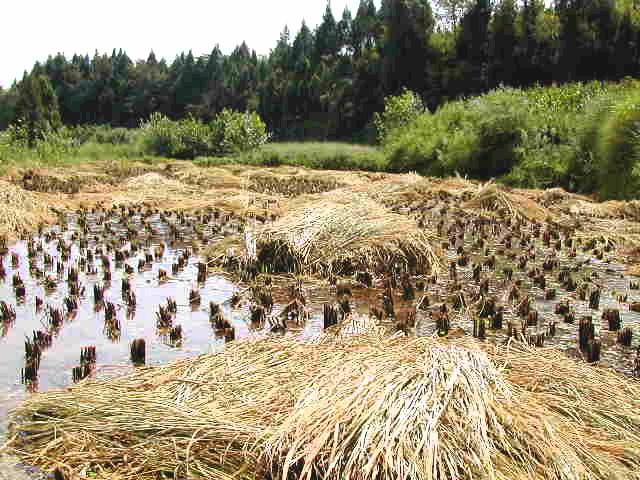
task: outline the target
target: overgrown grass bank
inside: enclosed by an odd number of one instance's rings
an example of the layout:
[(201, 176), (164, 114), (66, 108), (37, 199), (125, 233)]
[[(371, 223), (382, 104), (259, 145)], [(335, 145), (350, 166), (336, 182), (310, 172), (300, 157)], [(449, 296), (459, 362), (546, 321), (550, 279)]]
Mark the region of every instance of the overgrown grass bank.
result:
[[(640, 184), (640, 84), (635, 79), (615, 84), (591, 83), (527, 89), (499, 89), (482, 96), (448, 103), (434, 113), (425, 112), (415, 116), (415, 109), (406, 111), (405, 116), (411, 120), (400, 128), (390, 129), (392, 133), (384, 138), (383, 147), (388, 169), (393, 172), (416, 171), (427, 175), (448, 176), (457, 173), (480, 179), (498, 178), (503, 182), (514, 186), (534, 188), (561, 186), (570, 190), (598, 194), (603, 198), (632, 198), (638, 196)], [(387, 109), (397, 108), (398, 102), (389, 101)], [(397, 122), (398, 114), (393, 111), (387, 116)]]
[(244, 164), (260, 166), (302, 166), (315, 169), (415, 172), (435, 176), (463, 175), (480, 179), (494, 178), (511, 186), (537, 188), (560, 186), (572, 191), (597, 194), (601, 198), (637, 198), (640, 194), (640, 81), (629, 80), (619, 83), (580, 83), (524, 90), (508, 88), (495, 90), (482, 96), (450, 102), (432, 114), (423, 107), (418, 96), (409, 92), (387, 99), (385, 111), (374, 118), (381, 145), (375, 146), (324, 142), (266, 143), (269, 137), (256, 114), (226, 112), (209, 125), (190, 119), (174, 121), (156, 115), (141, 128), (133, 130), (92, 127), (65, 128), (42, 136), (28, 145), (22, 139), (28, 137), (17, 125), (0, 134), (0, 174), (10, 166), (60, 166), (111, 160), (155, 162), (166, 158), (193, 159), (199, 165)]

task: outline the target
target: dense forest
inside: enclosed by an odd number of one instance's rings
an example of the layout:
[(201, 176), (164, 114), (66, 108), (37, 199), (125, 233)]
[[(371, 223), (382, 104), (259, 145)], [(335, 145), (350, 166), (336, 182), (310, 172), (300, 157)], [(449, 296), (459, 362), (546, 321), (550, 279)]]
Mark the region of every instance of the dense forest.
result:
[(21, 81), (0, 93), (0, 129), (29, 112), (34, 85), (55, 95), (49, 99), (58, 103), (61, 120), (66, 125), (93, 124), (133, 127), (156, 111), (176, 120), (190, 115), (208, 121), (225, 108), (257, 111), (277, 139), (370, 139), (372, 114), (383, 109), (385, 96), (395, 94), (406, 88), (418, 93), (431, 110), (448, 100), (483, 93), (501, 85), (521, 87), (588, 80), (613, 80), (640, 74), (640, 14), (633, 3), (610, 0), (558, 0), (550, 6), (539, 0), (503, 0), (494, 4), (488, 0), (442, 0), (433, 5), (427, 0), (383, 0), (378, 9), (373, 0), (362, 0), (356, 13), (346, 10), (337, 19), (328, 3), (321, 24), (314, 30), (303, 23), (294, 35), (286, 26), (269, 56), (259, 56), (244, 43), (227, 55), (215, 46), (210, 54), (198, 57), (189, 52), (180, 55), (170, 63), (151, 52), (146, 60), (133, 61), (122, 49), (109, 54), (52, 56), (43, 63), (36, 63)]

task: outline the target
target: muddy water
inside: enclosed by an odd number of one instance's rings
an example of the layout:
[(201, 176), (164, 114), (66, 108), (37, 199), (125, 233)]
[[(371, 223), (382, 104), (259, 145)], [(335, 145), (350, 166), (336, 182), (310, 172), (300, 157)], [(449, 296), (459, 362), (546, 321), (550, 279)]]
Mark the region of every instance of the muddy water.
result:
[[(82, 232), (75, 214), (65, 216), (65, 226), (56, 226), (31, 239), (38, 252), (30, 263), (43, 273), (37, 276), (30, 268), (28, 241), (24, 240), (12, 245), (3, 257), (6, 276), (0, 283), (0, 299), (15, 309), (16, 321), (0, 325), (0, 445), (6, 437), (9, 411), (34, 392), (66, 387), (73, 383), (72, 369), (80, 364), (80, 352), (83, 347), (96, 346), (97, 360), (91, 375), (105, 376), (123, 373), (133, 368), (130, 358), (130, 343), (136, 339), (146, 339), (146, 364), (153, 365), (224, 349), (225, 338), (213, 329), (209, 320), (209, 302), (220, 303), (225, 316), (233, 325), (236, 339), (266, 335), (269, 331), (268, 326), (251, 327), (246, 302), (232, 308), (230, 299), (244, 289), (223, 273), (209, 273), (204, 283), (197, 284), (197, 265), (202, 259), (190, 244), (206, 245), (219, 241), (238, 228), (232, 222), (210, 219), (202, 223), (202, 217), (169, 218), (155, 214), (143, 217), (139, 214), (121, 216), (116, 212), (112, 214), (95, 213), (86, 215), (87, 229), (80, 236), (87, 239), (87, 245), (81, 250), (77, 235)], [(51, 346), (43, 350), (36, 382), (23, 382), (21, 372), (25, 364), (25, 339), (32, 337), (34, 331), (50, 332), (53, 337)], [(177, 302), (177, 310), (172, 324), (182, 326), (183, 338), (179, 343), (170, 343), (165, 332), (158, 331), (156, 312), (170, 298)], [(67, 312), (63, 300), (70, 295), (68, 281), (69, 267), (78, 267), (78, 282), (84, 289), (75, 312)], [(322, 332), (322, 317), (316, 312), (303, 326), (291, 325), (287, 334), (309, 336)], [(3, 457), (0, 461), (0, 478), (37, 478), (38, 472), (12, 468), (15, 461)], [(121, 263), (116, 263), (115, 250), (131, 251), (131, 242), (126, 240), (127, 229), (137, 232), (133, 236), (143, 240), (144, 247)], [(110, 263), (111, 281), (104, 282), (104, 267), (100, 254), (95, 254), (89, 268), (79, 268), (81, 256), (85, 258), (87, 250), (94, 252), (103, 249)], [(108, 301), (114, 304), (120, 329), (116, 335), (105, 330), (105, 306)], [(136, 296), (136, 308), (126, 306), (122, 293), (122, 279), (128, 279)], [(20, 274), (26, 289), (26, 296), (23, 300), (16, 298), (12, 280), (15, 274)], [(64, 312), (64, 324), (54, 329), (50, 323), (49, 306)], [(165, 252), (139, 270), (138, 263), (162, 244)], [(190, 254), (187, 263), (176, 274), (172, 274), (172, 266), (187, 250)], [(71, 246), (69, 258), (63, 262), (57, 247), (60, 239)], [(189, 291), (196, 288), (202, 297), (199, 305), (189, 304)], [(104, 290), (103, 302), (94, 302), (94, 285)], [(104, 245), (115, 240), (118, 246), (108, 253)], [(55, 280), (55, 288), (45, 288), (46, 277)], [(160, 269), (168, 273), (167, 281), (159, 281)], [(44, 265), (45, 253), (51, 256), (54, 264)], [(36, 309), (36, 298), (43, 299), (43, 307)], [(125, 272), (125, 264), (134, 268), (132, 275)], [(14, 253), (18, 258), (18, 266), (12, 263)], [(317, 295), (319, 302), (329, 295)], [(57, 265), (60, 261), (64, 267), (58, 272)], [(283, 306), (276, 304), (274, 312)]]
[[(130, 359), (130, 343), (135, 339), (146, 339), (146, 363), (152, 365), (224, 349), (225, 339), (213, 329), (209, 320), (209, 301), (221, 304), (225, 316), (232, 323), (236, 339), (270, 334), (269, 325), (251, 325), (247, 299), (232, 307), (234, 294), (246, 294), (247, 286), (234, 282), (226, 273), (210, 271), (204, 283), (197, 284), (197, 264), (202, 261), (196, 248), (218, 242), (243, 228), (236, 221), (207, 215), (187, 216), (137, 211), (132, 212), (114, 211), (89, 213), (85, 216), (70, 214), (63, 217), (65, 223), (30, 239), (37, 250), (30, 263), (44, 273), (39, 277), (30, 269), (28, 240), (11, 245), (3, 260), (6, 276), (0, 283), (0, 299), (15, 308), (16, 321), (0, 327), (0, 444), (7, 430), (7, 412), (34, 392), (66, 387), (73, 383), (72, 369), (80, 364), (81, 347), (96, 346), (97, 360), (93, 375), (113, 375), (133, 369)], [(494, 274), (483, 269), (483, 278), (489, 277), (489, 294), (505, 307), (504, 326), (510, 319), (516, 326), (521, 324), (514, 305), (505, 298), (511, 284), (503, 279), (502, 268), (513, 267), (515, 280), (520, 280), (522, 294), (533, 298), (532, 308), (539, 312), (538, 326), (527, 328), (527, 334), (545, 331), (551, 321), (557, 323), (557, 333), (544, 344), (562, 347), (569, 355), (580, 356), (576, 348), (579, 318), (591, 314), (596, 326), (596, 338), (603, 340), (601, 362), (627, 374), (633, 373), (634, 348), (624, 348), (615, 343), (616, 336), (600, 319), (604, 308), (620, 309), (623, 326), (634, 329), (633, 347), (640, 345), (640, 313), (631, 312), (627, 304), (640, 300), (640, 290), (630, 290), (630, 280), (613, 257), (601, 262), (583, 251), (571, 259), (564, 250), (556, 254), (561, 266), (576, 270), (571, 274), (578, 283), (586, 276), (602, 290), (599, 308), (591, 311), (587, 301), (579, 301), (576, 292), (566, 292), (557, 279), (558, 268), (546, 274), (547, 288), (555, 288), (559, 297), (551, 301), (544, 300), (544, 290), (535, 286), (525, 270), (518, 270), (513, 260), (500, 255)], [(287, 334), (307, 338), (321, 334), (323, 326), (322, 306), (336, 300), (335, 289), (324, 283), (307, 281), (303, 284), (310, 316), (302, 325), (289, 324)], [(25, 385), (20, 377), (25, 361), (25, 340), (37, 330), (50, 332), (53, 336), (52, 345), (43, 351), (37, 382)], [(446, 250), (447, 261), (456, 261), (456, 246), (463, 246), (470, 255), (469, 266), (457, 268), (458, 279), (466, 298), (471, 298), (480, 285), (472, 277), (472, 264), (485, 260), (487, 251), (471, 246), (477, 238), (468, 232), (462, 241)], [(172, 323), (183, 328), (182, 342), (171, 344), (164, 333), (157, 330), (156, 312), (170, 297), (177, 302), (177, 312)], [(66, 312), (63, 303), (69, 292), (67, 280), (70, 267), (79, 267), (88, 250), (94, 252), (95, 260), (88, 265), (96, 269), (79, 268), (79, 284), (85, 288), (75, 312)], [(355, 312), (367, 313), (371, 305), (379, 306), (382, 290), (352, 287), (351, 307)], [(449, 298), (453, 282), (444, 272), (435, 285), (428, 285), (426, 292), (433, 310)], [(105, 329), (105, 301), (116, 305), (116, 316), (120, 324), (119, 336), (110, 335)], [(432, 335), (436, 329), (428, 311), (418, 310), (416, 331), (417, 335)], [(567, 324), (553, 311), (560, 300), (569, 300), (577, 318), (575, 324)], [(122, 293), (122, 279), (128, 279), (138, 301), (134, 310), (125, 304)], [(395, 300), (395, 310), (400, 317), (413, 307), (423, 293), (417, 292), (414, 301), (402, 301), (398, 290)], [(273, 288), (276, 315), (289, 300), (286, 287)], [(461, 327), (468, 335), (473, 329), (471, 317), (452, 315), (451, 328)], [(63, 309), (65, 321), (59, 328), (51, 328), (48, 307)], [(17, 300), (12, 283), (13, 274), (19, 274), (26, 286), (26, 299)], [(505, 232), (495, 232), (485, 246), (491, 254), (505, 248), (500, 239)], [(138, 251), (117, 265), (114, 251), (132, 251), (130, 238), (141, 245)], [(538, 239), (534, 243), (538, 264), (553, 251)], [(56, 266), (62, 260), (58, 246), (60, 239), (71, 247), (69, 256), (58, 273)], [(137, 264), (161, 245), (165, 246), (164, 252), (140, 270)], [(492, 331), (487, 329), (487, 342), (507, 341), (506, 330)], [(109, 260), (112, 279), (105, 283), (100, 248)], [(185, 266), (172, 275), (172, 266), (186, 252), (190, 253)], [(189, 304), (189, 291), (196, 288), (201, 294), (200, 305)], [(94, 284), (104, 289), (104, 302), (95, 303), (93, 297)], [(44, 288), (47, 275), (54, 280), (55, 288)], [(169, 274), (166, 281), (158, 280), (161, 268)], [(620, 304), (615, 297), (619, 294), (628, 295), (627, 301)], [(45, 253), (53, 258), (53, 265), (44, 265)], [(36, 310), (36, 297), (43, 299), (43, 308)], [(515, 247), (509, 250), (516, 256), (524, 252)], [(0, 460), (0, 479), (7, 470)], [(18, 266), (12, 265), (12, 254), (17, 254)], [(125, 264), (133, 268), (133, 273), (125, 273)], [(78, 237), (88, 242), (82, 249)], [(105, 250), (107, 244), (115, 245), (110, 251)], [(19, 478), (9, 472), (7, 478)]]
[[(171, 265), (180, 251), (168, 249), (163, 257), (149, 269), (129, 276), (138, 300), (136, 310), (130, 310), (123, 303), (121, 292), (122, 279), (125, 275), (123, 268), (114, 268), (114, 256), (110, 254), (112, 265), (112, 280), (108, 284), (103, 281), (103, 269), (100, 262), (95, 262), (97, 274), (79, 273), (79, 281), (86, 291), (80, 298), (78, 310), (70, 314), (65, 312), (63, 325), (55, 330), (48, 325), (48, 306), (64, 309), (63, 300), (69, 293), (66, 278), (68, 267), (60, 274), (43, 266), (43, 256), (46, 252), (58, 261), (59, 257), (55, 241), (47, 243), (43, 238), (36, 238), (36, 242), (44, 247), (34, 262), (56, 281), (56, 289), (45, 289), (43, 282), (30, 274), (25, 240), (11, 247), (10, 252), (18, 254), (20, 260), (18, 268), (13, 267), (9, 256), (5, 257), (6, 280), (0, 284), (0, 298), (15, 306), (17, 319), (14, 324), (6, 326), (1, 340), (2, 356), (0, 368), (0, 394), (4, 400), (0, 402), (0, 413), (25, 397), (28, 389), (21, 383), (21, 371), (24, 361), (24, 340), (36, 330), (51, 331), (53, 335), (52, 345), (42, 355), (37, 383), (29, 387), (40, 391), (70, 385), (72, 368), (80, 364), (80, 348), (87, 346), (97, 346), (98, 372), (121, 368), (129, 364), (129, 343), (135, 338), (145, 338), (147, 342), (147, 356), (150, 364), (175, 359), (185, 355), (206, 351), (215, 345), (204, 304), (198, 309), (189, 308), (187, 297), (197, 257), (192, 257), (183, 271), (164, 284), (159, 284), (157, 278), (159, 268), (171, 269)], [(185, 332), (182, 348), (173, 348), (165, 344), (155, 330), (155, 310), (171, 296), (178, 304), (176, 323), (181, 324)], [(115, 304), (121, 327), (120, 340), (110, 340), (104, 333), (104, 308), (93, 302), (93, 285), (105, 286), (104, 300)], [(220, 276), (207, 279), (203, 289), (212, 300), (220, 302), (225, 300), (233, 293), (234, 285)], [(25, 301), (16, 301), (10, 279), (18, 272), (25, 284), (27, 294)], [(80, 255), (78, 245), (74, 242), (67, 265), (76, 265)], [(36, 312), (36, 296), (44, 300), (44, 307)], [(71, 224), (71, 231), (64, 232), (63, 237), (68, 242), (75, 226)], [(144, 255), (140, 254), (128, 260), (133, 266)], [(95, 235), (90, 243), (90, 248), (95, 248)]]
[[(42, 247), (30, 262), (44, 273), (39, 277), (30, 269), (28, 239), (11, 246), (3, 259), (6, 276), (0, 283), (0, 299), (15, 309), (16, 321), (0, 327), (0, 441), (6, 432), (8, 412), (33, 392), (65, 387), (73, 384), (72, 369), (80, 364), (80, 352), (83, 347), (96, 346), (97, 360), (93, 375), (112, 375), (125, 372), (133, 368), (130, 358), (130, 343), (136, 339), (146, 339), (146, 364), (151, 365), (165, 363), (184, 357), (223, 350), (225, 338), (212, 328), (209, 318), (209, 302), (221, 304), (224, 315), (233, 325), (236, 339), (270, 334), (269, 325), (251, 326), (247, 301), (232, 307), (232, 297), (245, 291), (246, 287), (233, 282), (224, 272), (209, 272), (204, 283), (197, 284), (197, 264), (203, 261), (190, 244), (198, 243), (200, 247), (219, 241), (236, 230), (235, 226), (214, 220), (204, 223), (197, 217), (169, 218), (155, 214), (142, 218), (139, 214), (128, 216), (97, 214), (87, 214), (88, 229), (84, 235), (89, 244), (82, 250), (76, 235), (81, 231), (76, 214), (66, 216), (66, 225), (54, 227), (40, 236), (32, 236), (33, 245)], [(303, 325), (289, 324), (287, 334), (311, 338), (322, 332), (322, 305), (336, 297), (327, 287), (308, 282), (302, 285), (308, 295), (310, 316)], [(64, 308), (64, 299), (70, 295), (67, 279), (70, 267), (78, 267), (87, 250), (95, 252), (101, 248), (110, 262), (111, 280), (106, 283), (103, 278), (105, 269), (99, 253), (88, 263), (95, 271), (79, 268), (78, 279), (85, 292), (80, 296), (77, 311), (69, 312)], [(25, 339), (32, 337), (34, 331), (50, 332), (53, 336), (52, 345), (43, 350), (36, 383), (24, 382), (20, 375), (25, 363)], [(173, 325), (182, 327), (183, 337), (179, 343), (170, 343), (165, 332), (158, 331), (156, 316), (159, 306), (166, 304), (168, 298), (178, 303)], [(126, 227), (136, 229), (145, 246), (120, 264), (115, 262), (115, 249), (106, 253), (105, 244), (117, 240), (119, 251), (131, 251), (131, 242), (125, 241)], [(105, 330), (105, 307), (106, 302), (114, 303), (120, 328), (117, 338)], [(122, 279), (128, 279), (137, 299), (135, 308), (130, 308), (122, 298)], [(64, 322), (58, 329), (50, 326), (48, 306), (63, 310)], [(26, 288), (25, 300), (17, 299), (12, 283), (14, 274), (19, 274)], [(58, 274), (56, 266), (62, 261), (58, 246), (60, 239), (71, 246), (69, 258), (63, 263), (64, 267)], [(273, 290), (275, 302), (274, 313), (282, 309), (287, 300), (286, 288)], [(162, 244), (165, 248), (163, 254), (139, 270), (138, 263)], [(190, 252), (187, 264), (176, 274), (172, 274), (172, 266), (186, 251)], [(189, 291), (196, 288), (202, 297), (199, 305), (189, 304)], [(360, 311), (368, 310), (368, 295), (355, 295)], [(93, 290), (96, 285), (104, 290), (104, 302), (94, 302)], [(45, 288), (45, 277), (55, 279), (55, 289)], [(45, 253), (53, 258), (53, 265), (44, 266)], [(159, 281), (160, 269), (168, 273), (167, 281)], [(172, 244), (172, 228), (178, 232), (179, 241)], [(135, 269), (133, 274), (125, 273), (125, 264)], [(42, 308), (36, 309), (36, 297), (43, 300)], [(12, 264), (12, 254), (18, 255), (18, 266)], [(53, 234), (56, 239), (47, 239), (47, 234)]]
[[(578, 346), (579, 320), (585, 316), (591, 316), (595, 329), (595, 338), (602, 341), (600, 364), (611, 367), (627, 375), (633, 375), (637, 350), (640, 346), (640, 314), (629, 309), (631, 303), (640, 302), (640, 290), (630, 288), (640, 280), (625, 274), (626, 268), (616, 261), (615, 251), (611, 251), (600, 260), (593, 255), (593, 251), (580, 247), (576, 249), (576, 256), (569, 255), (570, 250), (565, 247), (558, 250), (535, 237), (524, 249), (519, 246), (516, 238), (521, 229), (512, 230), (500, 224), (492, 234), (485, 236), (485, 245), (479, 249), (476, 243), (479, 236), (467, 231), (463, 238), (445, 250), (448, 265), (458, 259), (457, 248), (462, 247), (469, 255), (469, 264), (464, 267), (457, 266), (457, 283), (444, 273), (437, 286), (429, 286), (430, 297), (441, 303), (451, 297), (451, 285), (455, 283), (461, 285), (466, 299), (472, 298), (479, 288), (479, 282), (473, 280), (473, 264), (482, 264), (488, 254), (497, 254), (497, 264), (493, 272), (483, 267), (481, 279), (489, 278), (489, 297), (496, 298), (498, 305), (504, 306), (503, 330), (492, 331), (488, 327), (486, 332), (487, 342), (505, 342), (509, 339), (506, 328), (509, 320), (522, 333), (522, 321), (517, 312), (517, 301), (509, 301), (507, 297), (513, 282), (520, 282), (520, 299), (528, 295), (531, 299), (531, 309), (538, 312), (539, 318), (536, 326), (528, 326), (524, 331), (525, 336), (547, 332), (549, 324), (555, 321), (556, 329), (555, 336), (545, 338), (544, 346), (554, 346), (564, 350), (570, 357), (583, 358)], [(563, 269), (568, 269), (577, 285), (586, 284), (601, 291), (598, 309), (590, 309), (588, 298), (581, 300), (577, 291), (567, 291), (559, 281), (558, 274)], [(601, 317), (606, 309), (617, 309), (620, 314), (622, 328), (629, 327), (633, 330), (632, 347), (625, 347), (617, 344), (617, 332), (608, 331), (608, 322)], [(534, 267), (540, 267), (545, 258), (556, 258), (559, 265), (544, 274), (546, 281), (545, 290), (539, 287), (527, 273)], [(575, 316), (575, 322), (571, 324), (564, 322), (563, 316), (555, 314), (555, 307), (560, 301), (567, 302)], [(473, 330), (473, 314), (469, 316), (457, 316), (451, 327), (462, 327), (469, 335)], [(435, 325), (419, 315), (424, 320), (418, 324), (417, 333), (421, 335), (430, 335), (435, 333)], [(520, 269), (516, 259), (530, 251), (535, 251), (535, 259), (530, 259), (524, 269)], [(546, 289), (555, 289), (557, 297), (552, 300), (545, 300)], [(508, 234), (516, 234), (511, 246), (505, 246), (504, 237)], [(504, 276), (503, 268), (510, 268), (513, 272), (512, 281), (507, 281)], [(532, 224), (521, 227), (522, 233), (530, 235), (533, 231)], [(440, 218), (437, 212), (431, 212), (430, 224), (434, 225)], [(455, 223), (455, 218), (445, 223), (445, 228)], [(617, 301), (620, 295), (627, 298), (623, 301)], [(499, 252), (511, 253), (511, 258)], [(601, 242), (597, 247), (604, 248)]]

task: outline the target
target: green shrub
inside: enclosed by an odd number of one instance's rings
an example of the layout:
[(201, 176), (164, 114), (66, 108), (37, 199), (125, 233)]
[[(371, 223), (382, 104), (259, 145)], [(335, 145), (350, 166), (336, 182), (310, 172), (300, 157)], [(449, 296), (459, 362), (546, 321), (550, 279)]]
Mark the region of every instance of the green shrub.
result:
[(597, 163), (597, 170), (600, 184), (598, 189), (602, 198), (621, 199), (637, 198), (640, 194), (640, 173), (639, 169), (640, 153), (640, 90), (628, 94), (619, 100), (610, 108), (598, 131), (594, 152)]
[(637, 198), (640, 194), (638, 190), (638, 126), (640, 114), (640, 84), (635, 81), (627, 81), (613, 85), (602, 94), (594, 98), (586, 107), (583, 114), (576, 122), (579, 126), (575, 129), (576, 149), (569, 157), (568, 168), (569, 187), (585, 193), (598, 192), (602, 198)]
[(519, 148), (528, 127), (528, 108), (526, 98), (518, 90), (505, 89), (496, 91), (479, 98), (448, 103), (434, 114), (425, 113), (404, 129), (395, 131), (387, 140), (385, 150), (389, 157), (389, 167), (391, 171), (405, 171), (412, 170), (433, 175), (448, 175), (456, 172), (480, 178), (488, 178), (502, 175), (510, 171), (519, 159)]
[(152, 114), (149, 120), (142, 125), (142, 142), (147, 151), (155, 155), (180, 159), (193, 159), (200, 156), (216, 156), (222, 154), (232, 154), (250, 151), (266, 143), (269, 137), (266, 131), (266, 126), (257, 113), (241, 113), (228, 110), (224, 110), (208, 125), (192, 117), (177, 121), (171, 120), (159, 113)]
[(404, 90), (402, 94), (385, 98), (384, 104), (384, 110), (381, 114), (375, 112), (373, 121), (376, 128), (379, 143), (383, 144), (399, 130), (411, 124), (421, 115), (425, 113), (426, 109), (419, 95), (409, 90)]
[(225, 108), (212, 122), (214, 140), (218, 153), (225, 154), (234, 154), (253, 150), (268, 142), (269, 137), (266, 125), (257, 113), (253, 112), (247, 112), (243, 113), (234, 111)]
[(198, 156), (208, 155), (217, 150), (213, 141), (213, 132), (210, 126), (204, 124), (193, 118), (189, 118), (178, 121), (174, 121), (159, 113), (155, 113), (141, 126), (142, 132), (142, 139), (144, 147), (152, 154), (171, 158), (184, 159), (192, 159)]
[(481, 179), (496, 177), (513, 186), (539, 188), (557, 186), (589, 193), (598, 191), (607, 198), (638, 197), (640, 167), (637, 163), (639, 153), (637, 149), (640, 81), (627, 80), (622, 82), (606, 84), (601, 82), (579, 83), (548, 87), (537, 87), (526, 90), (499, 89), (479, 97), (451, 102), (444, 105), (434, 114), (424, 113), (403, 128), (394, 130), (385, 140), (384, 148), (390, 172), (412, 171), (439, 176), (457, 173)]
[(138, 134), (137, 130), (118, 127), (117, 128), (106, 125), (79, 125), (72, 128), (72, 135), (75, 141), (80, 144), (93, 143), (104, 145), (130, 145), (137, 141)]
[(508, 185), (516, 187), (545, 189), (556, 186), (567, 186), (568, 160), (573, 153), (574, 147), (568, 144), (554, 145), (546, 143), (533, 148), (523, 147), (522, 152), (522, 159), (509, 173), (502, 177), (501, 181)]
[(573, 154), (569, 157), (568, 166), (569, 188), (584, 193), (590, 193), (598, 191), (600, 187), (600, 178), (598, 167), (596, 148), (598, 143), (600, 128), (610, 113), (612, 107), (620, 93), (612, 92), (600, 96), (592, 100), (586, 108), (581, 118), (576, 120), (577, 126), (575, 130), (576, 148)]

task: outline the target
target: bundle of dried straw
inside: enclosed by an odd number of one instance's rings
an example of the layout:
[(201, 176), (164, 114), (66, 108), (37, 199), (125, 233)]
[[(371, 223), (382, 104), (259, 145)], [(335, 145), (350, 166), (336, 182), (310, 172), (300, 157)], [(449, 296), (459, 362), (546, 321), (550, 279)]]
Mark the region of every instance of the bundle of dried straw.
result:
[(32, 463), (73, 473), (91, 470), (107, 478), (152, 479), (165, 472), (176, 478), (252, 478), (403, 479), (430, 480), (449, 478), (542, 479), (637, 479), (640, 466), (640, 385), (607, 370), (578, 363), (553, 350), (524, 347), (486, 347), (485, 352), (470, 339), (453, 340), (390, 338), (372, 332), (353, 336), (326, 335), (311, 343), (281, 337), (235, 344), (219, 355), (207, 355), (163, 367), (143, 368), (128, 376), (104, 381), (87, 381), (69, 389), (34, 396), (15, 412), (14, 436), (6, 448)]
[[(424, 232), (420, 230), (414, 220), (406, 216), (394, 213), (364, 195), (344, 192), (317, 197), (292, 208), (277, 221), (257, 229), (254, 236), (259, 260), (266, 265), (275, 264), (301, 271), (318, 272), (324, 274), (340, 274), (360, 270), (372, 270), (383, 273), (396, 269), (423, 272), (439, 268), (439, 260), (431, 243), (432, 239)], [(282, 262), (285, 257), (290, 257), (290, 261)]]

